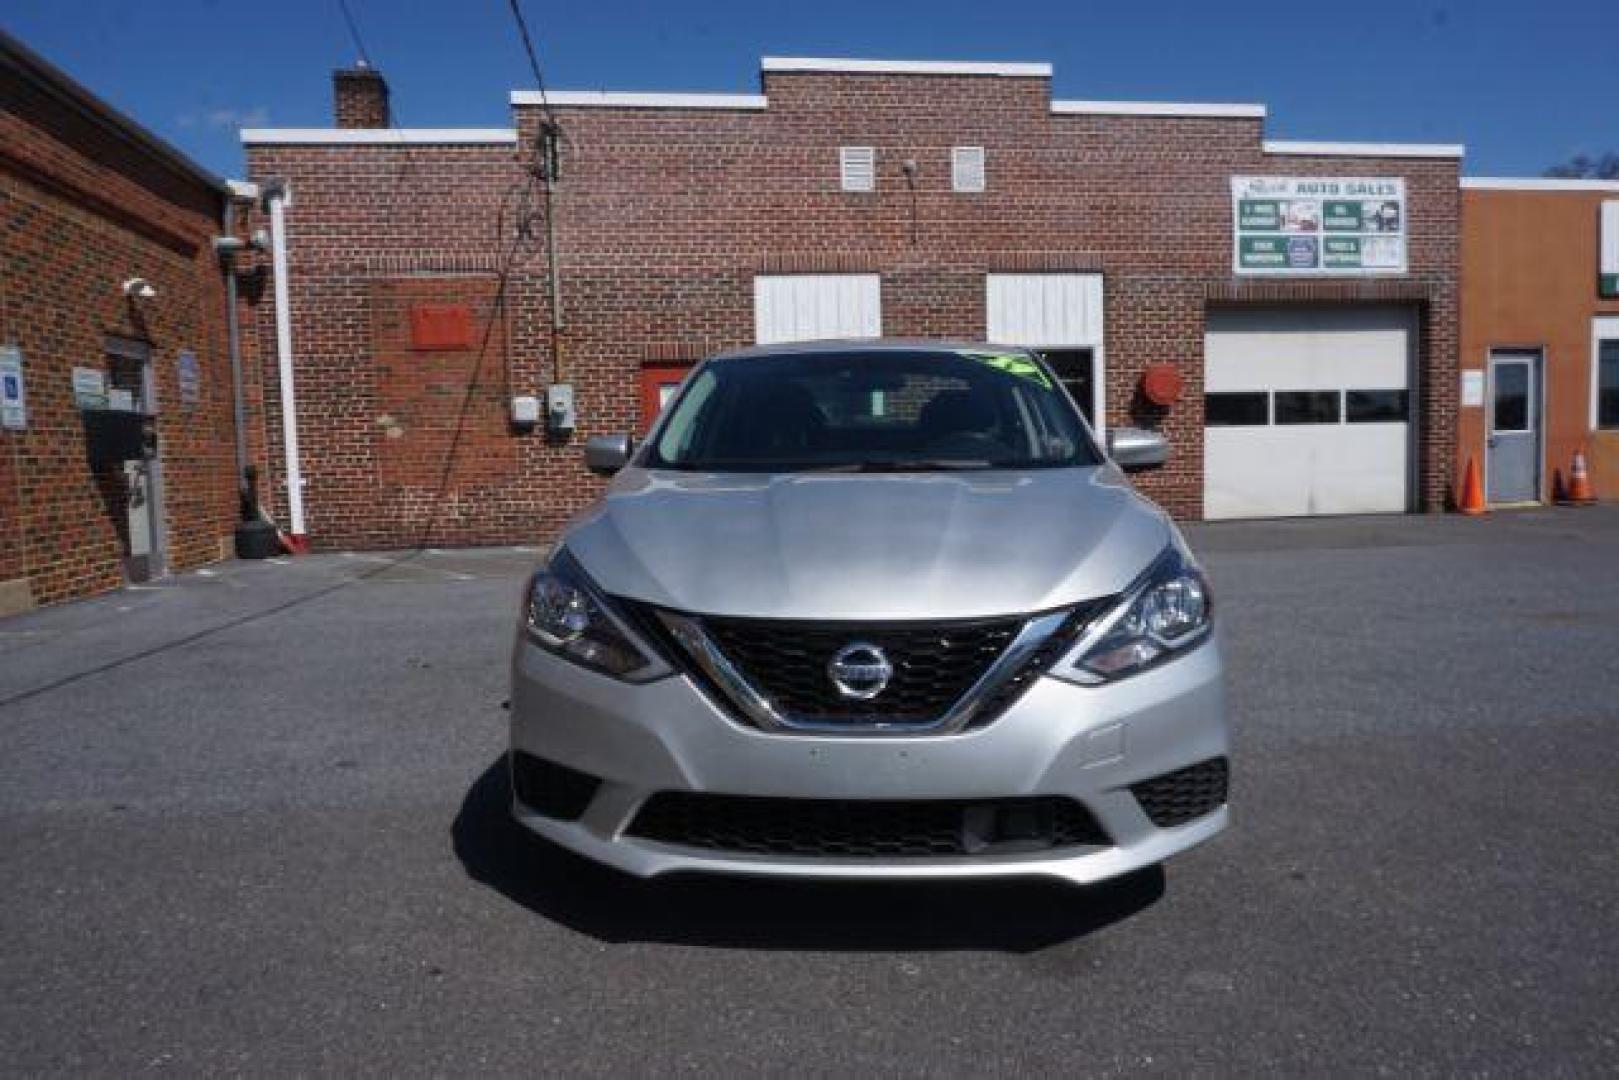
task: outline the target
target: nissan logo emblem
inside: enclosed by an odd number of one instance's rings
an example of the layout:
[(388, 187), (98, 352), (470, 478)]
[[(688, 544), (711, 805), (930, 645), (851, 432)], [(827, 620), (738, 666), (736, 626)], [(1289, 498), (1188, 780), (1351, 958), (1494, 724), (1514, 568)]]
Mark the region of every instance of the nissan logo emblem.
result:
[(880, 647), (864, 642), (853, 642), (841, 648), (827, 664), (828, 675), (840, 695), (846, 698), (865, 701), (873, 699), (887, 687), (894, 673), (893, 666)]

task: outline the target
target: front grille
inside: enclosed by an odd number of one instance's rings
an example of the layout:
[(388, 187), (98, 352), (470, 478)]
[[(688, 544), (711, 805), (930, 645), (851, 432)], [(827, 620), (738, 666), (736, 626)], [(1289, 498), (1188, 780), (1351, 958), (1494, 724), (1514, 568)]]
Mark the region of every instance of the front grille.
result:
[(1010, 671), (985, 695), (969, 726), (980, 727), (992, 721), (1023, 696), (1026, 690), (1067, 652), (1094, 618), (1111, 604), (1111, 599), (1103, 598), (1076, 606), (1056, 631)]
[(745, 854), (815, 858), (922, 858), (1014, 853), (1110, 844), (1108, 837), (1082, 803), (1059, 797), (1031, 797), (990, 800), (809, 800), (664, 792), (646, 801), (628, 831), (630, 835), (678, 846)]
[[(1025, 620), (1020, 617), (970, 621), (913, 623), (832, 623), (704, 617), (701, 623), (716, 645), (749, 682), (781, 712), (793, 718), (815, 722), (925, 724), (939, 719), (988, 669), (1016, 637)], [(858, 640), (881, 647), (895, 670), (889, 684), (876, 698), (864, 702), (839, 695), (828, 674), (827, 664), (840, 649)]]
[(514, 794), (518, 801), (535, 812), (562, 820), (577, 820), (585, 811), (601, 783), (596, 777), (521, 751), (513, 751), (510, 756), (511, 775)]
[(1222, 757), (1213, 759), (1131, 785), (1130, 789), (1153, 824), (1161, 828), (1183, 824), (1212, 812), (1228, 801), (1228, 760)]

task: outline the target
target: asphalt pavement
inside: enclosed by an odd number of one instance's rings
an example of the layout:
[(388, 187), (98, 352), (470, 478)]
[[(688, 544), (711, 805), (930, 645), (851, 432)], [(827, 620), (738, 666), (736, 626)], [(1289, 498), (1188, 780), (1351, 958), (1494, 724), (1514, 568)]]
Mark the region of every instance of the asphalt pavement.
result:
[(645, 885), (593, 867), (517, 831), (503, 815), (504, 672), (523, 575), (538, 553), (511, 549), (315, 557), (222, 566), (0, 622), (0, 1071), (16, 1075), (592, 1073), (1614, 1075), (1619, 1055), (1619, 506), (1506, 514), (1202, 526), (1190, 532), (1210, 571), (1231, 665), (1236, 726), (1232, 830), (1162, 869), (1087, 891), (1039, 882), (974, 885), (785, 884), (709, 879)]

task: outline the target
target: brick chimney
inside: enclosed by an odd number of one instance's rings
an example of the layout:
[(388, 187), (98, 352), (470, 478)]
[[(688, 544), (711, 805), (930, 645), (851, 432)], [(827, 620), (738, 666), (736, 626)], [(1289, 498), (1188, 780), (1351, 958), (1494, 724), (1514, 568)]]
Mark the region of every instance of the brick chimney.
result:
[(381, 73), (361, 62), (355, 68), (335, 70), (333, 76), (335, 123), (338, 128), (388, 128), (391, 123), (388, 86)]

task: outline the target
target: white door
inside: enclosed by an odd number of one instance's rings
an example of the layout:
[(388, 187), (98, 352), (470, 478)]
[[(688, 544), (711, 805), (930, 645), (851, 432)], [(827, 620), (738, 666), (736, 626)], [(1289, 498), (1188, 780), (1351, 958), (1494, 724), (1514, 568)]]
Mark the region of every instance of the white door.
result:
[(807, 274), (803, 275), (760, 275), (755, 277), (756, 341), (761, 344), (844, 338), (872, 338), (881, 336), (880, 280), (877, 274)]
[(1541, 423), (1541, 363), (1539, 350), (1491, 350), (1488, 361), (1488, 380), (1485, 484), (1487, 503), (1494, 505), (1535, 502), (1540, 499)]
[(1105, 388), (1103, 374), (1104, 330), (1104, 301), (1103, 282), (1101, 274), (1037, 273), (1029, 274), (989, 274), (986, 278), (986, 340), (995, 344), (1031, 346), (1043, 354), (1075, 398), (1099, 436), (1105, 434)]
[(1411, 407), (1409, 375), (1414, 337), (1414, 313), (1405, 307), (1348, 307), (1209, 310), (1205, 346), (1205, 517), (1212, 519), (1402, 512), (1409, 508)]

